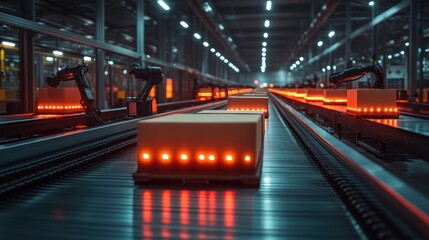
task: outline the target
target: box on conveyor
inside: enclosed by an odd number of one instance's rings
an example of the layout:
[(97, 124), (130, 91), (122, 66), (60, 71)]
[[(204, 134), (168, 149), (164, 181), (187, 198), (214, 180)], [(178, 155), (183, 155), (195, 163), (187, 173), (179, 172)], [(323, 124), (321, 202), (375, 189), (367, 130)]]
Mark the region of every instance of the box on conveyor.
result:
[(167, 116), (139, 121), (138, 126), (138, 168), (133, 177), (137, 183), (160, 179), (197, 180), (209, 181), (224, 180), (240, 181), (246, 183), (258, 185), (260, 180), (261, 158), (263, 139), (262, 126), (263, 122), (260, 116), (256, 114), (217, 114), (215, 119), (212, 114), (175, 114)]
[(347, 89), (325, 89), (324, 92), (324, 96), (323, 103), (326, 104), (341, 104), (345, 105), (347, 102)]
[(396, 89), (351, 89), (347, 91), (347, 113), (351, 114), (357, 117), (394, 118), (398, 118), (399, 114), (397, 110), (396, 101)]
[(252, 96), (229, 96), (227, 100), (227, 108), (228, 110), (237, 111), (263, 111), (265, 112), (265, 116), (267, 119), (268, 115), (268, 97)]
[(56, 114), (75, 113), (84, 111), (80, 103), (81, 97), (80, 93), (78, 88), (69, 87), (67, 88), (50, 88), (38, 88), (36, 94), (36, 113), (41, 114)]
[(307, 92), (305, 98), (306, 101), (319, 102), (323, 100), (323, 90), (325, 89), (319, 89), (313, 88), (315, 89), (307, 89)]

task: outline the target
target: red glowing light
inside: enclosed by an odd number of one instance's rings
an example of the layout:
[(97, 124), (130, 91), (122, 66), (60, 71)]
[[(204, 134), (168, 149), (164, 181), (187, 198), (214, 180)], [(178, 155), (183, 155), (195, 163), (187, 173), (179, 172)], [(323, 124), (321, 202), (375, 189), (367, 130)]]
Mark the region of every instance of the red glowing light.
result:
[(150, 157), (151, 156), (147, 153), (143, 153), (142, 156), (143, 159), (148, 160)]
[(188, 158), (187, 154), (181, 154), (180, 158), (182, 158), (180, 159), (186, 161)]
[(199, 203), (197, 204), (199, 205), (198, 212), (198, 223), (201, 227), (202, 226), (206, 225), (206, 192), (204, 191), (199, 191), (198, 196)]
[(205, 156), (202, 154), (201, 153), (198, 157), (199, 160), (205, 160)]
[(209, 215), (209, 225), (214, 226), (216, 225), (216, 191), (210, 191), (209, 194), (209, 203), (208, 207)]
[(163, 190), (162, 193), (162, 223), (166, 224), (170, 224), (171, 220), (171, 194), (170, 190)]
[(226, 155), (226, 158), (225, 158), (227, 162), (232, 162), (233, 160), (233, 159), (232, 155)]
[(234, 192), (232, 191), (225, 191), (224, 194), (224, 226), (227, 227), (234, 227), (235, 223), (234, 215), (235, 209), (235, 199)]
[(183, 225), (188, 225), (189, 223), (189, 191), (185, 190), (181, 190), (183, 191), (180, 191), (180, 223)]
[(251, 159), (249, 155), (246, 155), (245, 157), (245, 161), (248, 162), (250, 162)]
[(162, 154), (161, 158), (164, 160), (169, 160), (170, 158), (171, 157), (167, 154), (166, 153)]
[(215, 156), (213, 155), (209, 155), (208, 158), (210, 161), (214, 161), (215, 160)]
[(150, 191), (143, 191), (142, 201), (143, 217), (142, 215), (143, 221), (143, 222), (148, 223), (150, 223), (152, 220), (152, 192)]

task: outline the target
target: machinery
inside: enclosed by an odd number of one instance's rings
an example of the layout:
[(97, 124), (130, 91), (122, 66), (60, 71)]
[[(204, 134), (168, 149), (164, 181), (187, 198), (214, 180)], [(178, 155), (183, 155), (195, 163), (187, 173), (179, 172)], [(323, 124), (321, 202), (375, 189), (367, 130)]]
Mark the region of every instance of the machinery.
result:
[(54, 75), (49, 75), (47, 78), (47, 84), (51, 87), (58, 87), (61, 81), (68, 81), (75, 80), (79, 90), (81, 97), (80, 103), (87, 117), (87, 124), (90, 126), (101, 124), (104, 123), (100, 117), (101, 112), (96, 108), (95, 104), (95, 100), (92, 94), (88, 81), (85, 76), (85, 74), (88, 70), (88, 66), (85, 64), (79, 64), (77, 65), (72, 65), (66, 66), (62, 68)]
[(153, 86), (161, 83), (164, 77), (162, 71), (161, 67), (151, 66), (147, 66), (144, 68), (137, 64), (133, 64), (130, 68), (129, 72), (133, 75), (135, 79), (139, 79), (147, 82), (146, 83), (137, 99), (132, 99), (127, 102), (128, 116), (147, 116), (152, 114), (152, 99), (150, 98), (148, 99), (149, 94)]
[(371, 89), (351, 89), (347, 90), (347, 104), (346, 113), (353, 115), (356, 117), (383, 118), (398, 118), (399, 116), (396, 105), (396, 89), (384, 89), (383, 81), (384, 77), (384, 73), (382, 69), (379, 65), (370, 65), (362, 68), (361, 66), (352, 68), (330, 75), (329, 80), (331, 83), (336, 84), (358, 80), (367, 73), (373, 73), (376, 77), (376, 81), (372, 84)]
[(384, 73), (382, 69), (379, 65), (370, 65), (364, 67), (360, 66), (347, 69), (341, 72), (335, 73), (329, 76), (329, 81), (333, 84), (337, 84), (347, 82), (355, 81), (361, 78), (366, 74), (368, 73), (372, 73), (376, 76), (376, 80), (371, 88), (376, 89), (383, 89), (384, 87), (383, 81), (384, 77)]

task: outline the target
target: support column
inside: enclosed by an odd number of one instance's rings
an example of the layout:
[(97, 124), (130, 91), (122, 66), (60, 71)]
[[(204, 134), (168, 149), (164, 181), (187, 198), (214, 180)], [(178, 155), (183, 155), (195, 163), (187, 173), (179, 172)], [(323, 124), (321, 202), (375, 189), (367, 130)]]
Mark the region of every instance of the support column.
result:
[[(96, 49), (96, 80), (96, 105), (98, 109), (105, 109), (105, 77), (104, 73), (105, 57), (105, 51), (101, 49)], [(105, 4), (104, 0), (97, 0), (96, 12), (97, 16), (96, 23), (96, 39), (100, 41), (105, 41), (105, 29), (104, 31), (105, 23)]]
[[(20, 90), (20, 97), (19, 95), (20, 103), (18, 109), (11, 110), (15, 113), (25, 113), (34, 112), (35, 108), (35, 98), (34, 94), (35, 90), (34, 60), (34, 45), (33, 32), (25, 29), (20, 29), (19, 34), (20, 48), (19, 46), (20, 66), (19, 76), (20, 84), (19, 82)], [(35, 21), (35, 0), (31, 0), (27, 1), (21, 0), (21, 8), (23, 11), (23, 17), (28, 20)]]
[(137, 51), (139, 56), (139, 60), (142, 64), (144, 63), (145, 55), (144, 51), (145, 45), (145, 39), (144, 35), (145, 31), (144, 16), (144, 0), (137, 0), (137, 10), (136, 8), (137, 16), (137, 25), (136, 23), (137, 29), (136, 33), (137, 35)]
[(417, 92), (417, 21), (418, 7), (417, 0), (410, 0), (410, 4), (409, 25), (409, 43), (408, 66), (408, 87), (409, 97), (411, 101), (413, 97)]

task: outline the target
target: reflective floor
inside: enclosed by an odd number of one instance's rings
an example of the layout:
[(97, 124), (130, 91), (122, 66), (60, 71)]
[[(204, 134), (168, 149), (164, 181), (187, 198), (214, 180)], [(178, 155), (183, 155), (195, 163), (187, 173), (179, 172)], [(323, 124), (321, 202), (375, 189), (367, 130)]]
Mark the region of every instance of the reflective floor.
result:
[(135, 160), (136, 152), (135, 147), (101, 164), (78, 173), (72, 174), (48, 186), (29, 192), (17, 199), (2, 202), (0, 206), (0, 239), (156, 239), (160, 238), (183, 239), (303, 239), (362, 239), (358, 227), (353, 223), (344, 207), (327, 184), (316, 168), (307, 158), (289, 131), (280, 120), (278, 115), (271, 105), (266, 133), (261, 188), (255, 189), (229, 186), (196, 188), (188, 186), (177, 187), (159, 186), (135, 186), (130, 176), (136, 168)]

